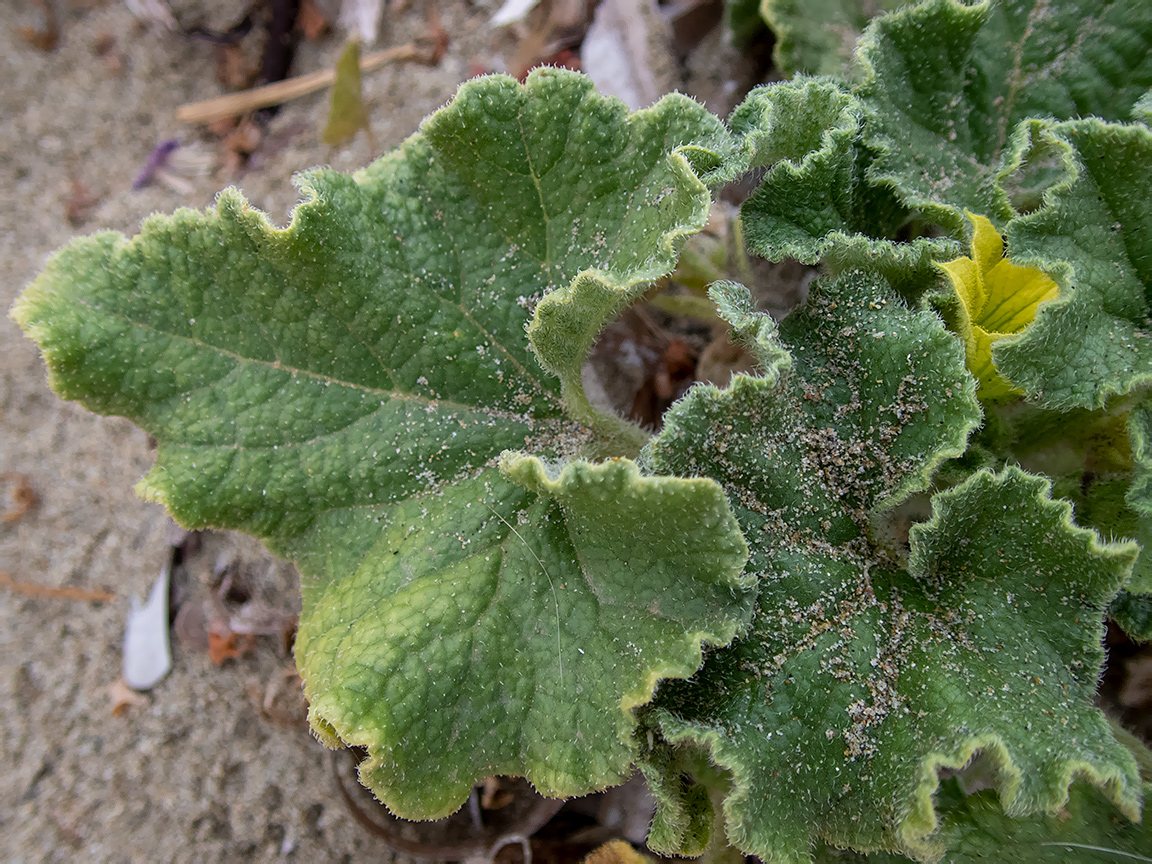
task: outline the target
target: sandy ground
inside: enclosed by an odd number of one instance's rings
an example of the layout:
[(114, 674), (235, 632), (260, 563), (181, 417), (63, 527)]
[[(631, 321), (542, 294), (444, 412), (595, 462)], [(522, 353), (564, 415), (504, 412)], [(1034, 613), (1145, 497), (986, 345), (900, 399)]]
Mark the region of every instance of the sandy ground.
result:
[[(7, 862), (236, 861), (375, 862), (393, 856), (351, 819), (332, 782), (327, 753), (304, 731), (268, 721), (251, 696), (278, 682), (292, 662), (271, 638), (262, 638), (255, 653), (220, 666), (173, 640), (174, 670), (139, 703), (114, 716), (109, 688), (120, 676), (121, 644), (130, 595), (144, 595), (168, 558), (174, 526), (159, 507), (135, 499), (132, 488), (153, 459), (148, 437), (125, 420), (101, 418), (50, 394), (36, 349), (4, 315), (0, 319), (0, 471), (26, 474), (40, 504), (15, 523), (0, 523), (0, 574), (39, 585), (108, 589), (116, 594), (112, 602), (94, 603), (28, 596), (0, 586), (0, 764), (0, 859)], [(214, 163), (215, 139), (175, 121), (177, 105), (220, 95), (211, 45), (136, 25), (121, 0), (62, 0), (62, 39), (53, 53), (38, 52), (19, 39), (17, 28), (41, 26), (38, 3), (18, 0), (0, 4), (0, 183), (8, 202), (0, 212), (0, 310), (7, 310), (52, 252), (77, 234), (108, 228), (134, 234), (143, 216), (184, 206), (206, 208), (229, 179), (206, 172), (181, 193), (159, 183), (133, 192), (132, 183), (155, 145), (173, 136), (185, 143), (180, 151)], [(395, 66), (366, 75), (364, 89), (378, 153), (371, 153), (365, 136), (334, 152), (318, 142), (328, 105), (324, 92), (292, 102), (273, 120), (264, 156), (233, 183), (282, 225), (298, 197), (288, 178), (318, 163), (355, 170), (414, 131), (422, 118), (449, 99), (459, 83), (513, 51), (510, 41), (487, 27), (498, 0), (437, 0), (451, 44), (439, 67)], [(288, 610), (300, 606), (295, 572), (247, 538), (210, 534), (180, 580), (180, 589), (203, 599), (218, 562), (229, 561), (262, 601)], [(693, 91), (724, 113), (740, 95), (723, 72), (738, 60), (715, 37), (698, 51), (711, 61), (690, 65)], [(170, 0), (180, 24), (225, 29), (245, 4), (219, 0)], [(403, 44), (426, 31), (422, 13), (411, 10), (386, 15), (378, 47)], [(340, 36), (300, 47), (293, 69), (298, 74), (334, 66)], [(98, 200), (79, 229), (64, 216), (76, 182)], [(119, 72), (110, 67), (108, 54), (119, 57)]]
[[(277, 680), (290, 660), (267, 638), (252, 655), (216, 668), (204, 654), (174, 645), (174, 669), (140, 704), (114, 717), (108, 688), (120, 675), (120, 649), (130, 594), (142, 595), (165, 563), (172, 525), (159, 507), (136, 500), (131, 489), (153, 458), (146, 435), (122, 420), (99, 418), (50, 394), (36, 349), (4, 315), (0, 318), (0, 472), (21, 472), (30, 479), (40, 505), (15, 524), (0, 524), (0, 571), (12, 578), (53, 586), (98, 587), (115, 591), (115, 601), (100, 604), (28, 597), (0, 587), (0, 764), (0, 860), (12, 862), (71, 861), (379, 861), (392, 856), (352, 821), (331, 782), (326, 752), (305, 733), (270, 723), (256, 710), (248, 691)], [(88, 10), (66, 7), (58, 50), (42, 54), (19, 41), (17, 27), (40, 25), (36, 3), (0, 2), (0, 184), (8, 203), (0, 212), (0, 310), (6, 310), (51, 253), (75, 234), (108, 228), (134, 233), (144, 215), (181, 206), (206, 207), (226, 181), (210, 175), (194, 179), (190, 195), (157, 184), (135, 193), (131, 184), (155, 144), (174, 136), (210, 156), (211, 139), (176, 123), (176, 106), (217, 95), (212, 46), (160, 31), (136, 29), (123, 3), (111, 0)], [(440, 13), (453, 41), (440, 67), (389, 67), (365, 78), (365, 95), (379, 149), (392, 148), (449, 97), (497, 41), (486, 26), (492, 5), (441, 2)], [(236, 181), (253, 203), (283, 223), (297, 195), (288, 178), (297, 171), (324, 162), (346, 171), (371, 161), (365, 137), (333, 153), (317, 141), (327, 107), (324, 93), (290, 103), (271, 125), (280, 149)], [(203, 596), (216, 557), (233, 559), (269, 602), (289, 609), (300, 604), (294, 571), (249, 541), (213, 539), (194, 560), (188, 589)], [(171, 3), (182, 22), (224, 28), (242, 4)], [(411, 11), (385, 19), (380, 47), (406, 42), (424, 29), (420, 13)], [(72, 228), (64, 217), (73, 179), (100, 197), (83, 228)], [(302, 73), (332, 65), (341, 40), (302, 46), (293, 70)], [(93, 50), (102, 33), (112, 35), (123, 61), (119, 76)]]
[[(117, 595), (111, 602), (93, 603), (25, 596), (0, 586), (0, 862), (232, 861), (369, 862), (394, 860), (391, 854), (351, 819), (330, 777), (327, 753), (301, 729), (272, 723), (252, 698), (283, 679), (291, 659), (268, 637), (249, 656), (214, 667), (205, 654), (173, 642), (174, 670), (141, 701), (114, 717), (109, 686), (119, 678), (124, 622), (131, 595), (143, 595), (168, 558), (173, 526), (160, 508), (135, 499), (131, 488), (153, 459), (148, 437), (125, 421), (97, 417), (50, 394), (36, 349), (5, 316), (0, 315), (0, 471), (26, 474), (40, 503), (16, 523), (0, 523), (0, 574), (39, 585), (109, 589)], [(154, 146), (172, 136), (186, 143), (182, 151), (213, 161), (214, 140), (175, 121), (177, 105), (218, 95), (212, 46), (160, 31), (136, 28), (122, 0), (70, 0), (58, 49), (46, 55), (22, 43), (15, 31), (42, 22), (33, 0), (0, 1), (0, 184), (8, 203), (0, 212), (0, 310), (6, 310), (54, 250), (76, 234), (109, 228), (132, 233), (148, 213), (209, 205), (226, 180), (205, 172), (179, 193), (159, 183), (135, 192), (131, 184)], [(422, 118), (450, 98), (458, 84), (511, 46), (487, 28), (496, 0), (437, 0), (451, 44), (439, 67), (389, 67), (365, 77), (365, 95), (379, 152), (390, 149), (415, 130)], [(365, 136), (334, 152), (318, 143), (328, 101), (323, 92), (288, 104), (271, 125), (268, 152), (234, 183), (281, 224), (298, 198), (289, 176), (319, 163), (350, 171), (372, 160)], [(193, 598), (204, 598), (217, 562), (229, 562), (261, 601), (290, 610), (300, 605), (294, 570), (245, 538), (211, 534), (190, 562), (179, 586)], [(723, 114), (739, 96), (727, 78), (738, 60), (715, 33), (690, 62), (697, 93)], [(170, 4), (183, 24), (226, 28), (242, 4), (223, 0), (174, 0)], [(379, 48), (404, 43), (425, 31), (419, 11), (386, 16)], [(333, 66), (339, 37), (301, 47), (293, 70), (298, 74)], [(64, 218), (75, 180), (99, 199), (79, 230)], [(95, 49), (109, 35), (122, 65), (118, 74)]]

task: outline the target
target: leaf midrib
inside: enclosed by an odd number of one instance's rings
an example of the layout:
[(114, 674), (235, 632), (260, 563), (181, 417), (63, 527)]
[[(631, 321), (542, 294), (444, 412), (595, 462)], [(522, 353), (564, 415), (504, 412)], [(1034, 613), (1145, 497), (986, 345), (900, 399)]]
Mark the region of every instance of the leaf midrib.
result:
[[(189, 336), (169, 332), (136, 320), (125, 314), (97, 307), (80, 299), (74, 299), (77, 305), (95, 312), (123, 321), (131, 326), (174, 340), (180, 341), (231, 359), (239, 363), (246, 363), (286, 372), (370, 394), (433, 408), (482, 413), (494, 418), (519, 423), (536, 423), (535, 419), (505, 410), (482, 405), (472, 405), (449, 399), (434, 399), (406, 391), (384, 389), (344, 380), (287, 364), (278, 359), (271, 361), (246, 356), (202, 341)], [(181, 391), (180, 395), (186, 395), (213, 387), (219, 382), (218, 381)]]

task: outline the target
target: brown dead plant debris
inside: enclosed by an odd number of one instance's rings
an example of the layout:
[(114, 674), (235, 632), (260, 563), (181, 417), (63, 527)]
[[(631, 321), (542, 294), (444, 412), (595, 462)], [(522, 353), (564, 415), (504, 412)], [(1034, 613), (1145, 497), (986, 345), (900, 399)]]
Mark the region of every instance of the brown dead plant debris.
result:
[(19, 472), (10, 471), (0, 473), (0, 503), (4, 508), (0, 515), (0, 522), (7, 524), (16, 522), (23, 518), (27, 513), (38, 505), (38, 498), (27, 475)]
[(316, 4), (315, 0), (302, 0), (296, 21), (296, 28), (307, 42), (315, 42), (327, 35), (331, 30), (331, 22), (323, 10)]
[(289, 666), (274, 674), (268, 682), (261, 684), (257, 681), (251, 681), (246, 688), (248, 695), (261, 718), (275, 725), (291, 728), (307, 729), (307, 703), (304, 696), (302, 681), (295, 666)]
[(238, 604), (233, 601), (233, 578), (231, 573), (225, 573), (221, 582), (213, 591), (208, 601), (186, 601), (178, 611), (174, 625), (177, 637), (184, 646), (194, 651), (206, 653), (210, 661), (217, 665), (243, 657), (255, 649), (257, 636), (279, 637), (278, 647), (286, 654), (290, 651), (297, 624), (297, 617), (294, 613), (270, 606), (258, 600), (246, 598)]
[(64, 217), (70, 226), (78, 228), (87, 222), (92, 210), (99, 202), (99, 196), (95, 194), (83, 183), (74, 178), (69, 181), (69, 194), (64, 203)]
[(15, 579), (0, 570), (0, 586), (4, 587), (15, 593), (27, 596), (97, 603), (108, 602), (115, 599), (115, 594), (108, 591), (96, 589), (89, 589), (71, 586), (55, 587)]
[(149, 705), (149, 699), (132, 689), (121, 676), (106, 689), (112, 702), (111, 711), (112, 716), (117, 717), (121, 716), (134, 707)]
[(18, 28), (17, 33), (22, 40), (33, 47), (43, 52), (53, 52), (59, 43), (60, 33), (59, 24), (54, 4), (51, 0), (36, 0), (36, 4), (43, 12), (44, 25), (42, 30), (26, 26)]
[[(179, 121), (192, 124), (207, 124), (236, 117), (261, 108), (280, 104), (318, 91), (332, 84), (335, 79), (335, 69), (327, 69), (197, 103), (184, 104), (177, 109), (176, 116)], [(435, 48), (415, 42), (369, 53), (361, 57), (360, 68), (362, 74), (376, 70), (391, 63), (402, 62), (436, 63)]]

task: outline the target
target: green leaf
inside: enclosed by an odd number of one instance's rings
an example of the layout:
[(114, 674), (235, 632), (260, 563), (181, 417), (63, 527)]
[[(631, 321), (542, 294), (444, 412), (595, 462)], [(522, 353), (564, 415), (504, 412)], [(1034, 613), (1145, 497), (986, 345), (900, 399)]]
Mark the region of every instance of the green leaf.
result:
[(876, 20), (862, 38), (859, 51), (867, 76), (859, 92), (869, 108), (864, 140), (880, 154), (870, 173), (875, 181), (892, 185), (905, 205), (954, 232), (964, 231), (963, 209), (984, 215), (1001, 226), (1014, 213), (1001, 183), (1022, 143), (1013, 131), (1019, 121), (1040, 116), (1066, 120), (1091, 115), (1114, 121), (1127, 120), (1134, 105), (1152, 84), (1152, 5), (1117, 2), (1089, 5), (1071, 0), (1022, 0), (966, 6), (952, 0), (931, 0)]
[(1152, 641), (1152, 593), (1134, 593), (1126, 590), (1121, 592), (1109, 607), (1108, 614), (1124, 631), (1134, 641)]
[[(1106, 536), (1131, 539), (1139, 543), (1143, 551), (1135, 564), (1124, 593), (1146, 594), (1152, 592), (1152, 516), (1130, 505), (1126, 500), (1130, 477), (1123, 475), (1111, 475), (1095, 476), (1089, 471), (1077, 476), (1062, 479), (1055, 485), (1055, 493), (1074, 505), (1077, 524), (1094, 529)], [(1125, 605), (1118, 597), (1116, 603)]]
[(360, 62), (360, 43), (355, 39), (347, 43), (336, 65), (328, 117), (321, 139), (327, 144), (333, 146), (339, 145), (352, 138), (362, 130), (371, 131), (368, 115), (362, 97)]
[(889, 189), (869, 182), (865, 174), (872, 157), (860, 143), (861, 102), (834, 83), (822, 79), (799, 79), (756, 89), (734, 112), (730, 124), (750, 153), (751, 167), (768, 164), (773, 166), (741, 210), (749, 248), (772, 261), (791, 256), (807, 264), (825, 262), (835, 273), (861, 266), (881, 272), (903, 296), (917, 297), (940, 280), (931, 261), (960, 254), (960, 245), (947, 238), (917, 238), (905, 243), (894, 239), (912, 215), (896, 201)]
[(536, 303), (558, 287), (593, 272), (618, 285), (638, 284), (671, 253), (670, 233), (685, 232), (674, 150), (692, 140), (701, 109), (675, 98), (633, 117), (577, 74), (546, 69), (520, 85), (506, 76), (474, 80), (398, 149), (352, 177), (322, 170), (303, 175), (304, 197), (287, 229), (275, 229), (233, 189), (222, 193), (214, 210), (149, 218), (131, 241), (109, 231), (75, 241), (56, 255), (14, 308), (14, 317), (40, 345), (56, 392), (101, 413), (125, 415), (158, 438), (157, 462), (139, 487), (188, 527), (237, 527), (298, 562), (304, 605), (296, 648), (315, 730), (327, 744), (354, 743), (369, 748), (361, 776), (396, 813), (418, 819), (444, 815), (462, 804), (475, 780), (491, 774), (525, 775), (546, 795), (580, 795), (627, 778), (633, 751), (633, 708), (648, 700), (661, 676), (691, 674), (701, 661), (701, 645), (729, 641), (748, 614), (743, 542), (718, 486), (705, 481), (640, 478), (632, 462), (570, 463), (552, 478), (526, 457), (501, 456), (507, 449), (534, 452), (553, 462), (619, 446), (564, 418), (558, 382), (539, 368), (523, 334)]
[(1128, 417), (1128, 431), (1134, 468), (1132, 484), (1127, 496), (1128, 503), (1139, 512), (1152, 516), (1152, 399), (1145, 398), (1132, 409)]
[[(996, 861), (1005, 864), (1111, 864), (1152, 861), (1152, 821), (1146, 819), (1141, 823), (1131, 821), (1098, 790), (1081, 781), (1070, 786), (1068, 801), (1055, 813), (1022, 818), (1007, 817), (989, 790), (965, 796), (959, 780), (951, 779), (941, 784), (937, 802), (940, 811), (942, 843), (950, 850), (942, 860), (948, 864)], [(814, 858), (821, 864), (906, 864), (908, 858), (888, 853), (861, 854), (820, 846)], [(1152, 795), (1152, 783), (1144, 783), (1144, 796)]]
[(1148, 91), (1134, 105), (1131, 113), (1132, 119), (1138, 122), (1142, 122), (1146, 125), (1152, 124), (1152, 90)]
[(771, 38), (765, 21), (760, 12), (760, 0), (725, 0), (725, 19), (733, 44), (742, 51), (754, 46), (759, 40)]
[(670, 851), (686, 857), (697, 857), (704, 853), (715, 839), (713, 824), (713, 804), (707, 787), (689, 779), (690, 775), (708, 763), (695, 748), (674, 748), (663, 740), (653, 737), (640, 762), (640, 768), (657, 805), (646, 841), (650, 849)]
[(1008, 249), (1015, 262), (1048, 270), (1063, 291), (1060, 299), (1042, 306), (1033, 325), (1021, 337), (1005, 340), (993, 348), (993, 362), (1004, 376), (1038, 402), (1050, 408), (1102, 407), (1111, 396), (1129, 393), (1152, 382), (1152, 347), (1148, 325), (1148, 298), (1152, 283), (1152, 135), (1143, 125), (1119, 125), (1089, 120), (1051, 125), (1050, 136), (1066, 144), (1072, 176), (1049, 191), (1044, 209), (1013, 221), (1008, 228)]
[(1072, 503), (1076, 525), (1094, 529), (1104, 537), (1133, 539), (1143, 548), (1125, 588), (1110, 606), (1109, 615), (1135, 639), (1148, 639), (1148, 619), (1140, 597), (1152, 587), (1152, 513), (1146, 500), (1147, 490), (1139, 479), (1148, 474), (1147, 427), (1152, 421), (1147, 401), (1128, 398), (1111, 401), (1106, 410), (1049, 411), (1036, 404), (1019, 401), (1001, 404), (985, 404), (985, 423), (970, 441), (966, 456), (941, 470), (937, 485), (960, 482), (978, 467), (996, 467), (1012, 464), (1053, 478), (1053, 496)]
[(880, 13), (895, 10), (904, 4), (903, 0), (810, 0), (762, 0), (762, 14), (777, 36), (774, 54), (775, 64), (786, 74), (797, 72), (833, 75), (844, 75), (849, 71), (858, 39), (871, 18)]
[(1122, 523), (1116, 530), (1133, 535), (1142, 545), (1142, 552), (1126, 590), (1113, 602), (1110, 613), (1115, 621), (1135, 640), (1152, 640), (1152, 446), (1152, 400), (1145, 398), (1129, 414), (1128, 430), (1132, 449), (1133, 478), (1125, 497), (1124, 515), (1131, 515), (1134, 530), (1125, 530), (1130, 527)]
[(476, 781), (491, 774), (526, 775), (542, 794), (575, 796), (626, 780), (634, 754), (632, 709), (649, 701), (661, 677), (687, 677), (701, 664), (701, 643), (728, 643), (747, 619), (749, 584), (739, 578), (747, 550), (720, 490), (712, 483), (672, 478), (641, 478), (628, 459), (597, 465), (573, 461), (551, 478), (539, 459), (505, 453), (498, 472), (488, 471), (433, 495), (415, 497), (383, 513), (346, 511), (320, 516), (310, 533), (286, 547), (304, 571), (318, 574), (308, 588), (308, 611), (299, 633), (311, 717), (331, 727), (343, 742), (370, 747), (360, 778), (396, 812), (410, 818), (436, 818), (460, 807)]
[[(648, 437), (635, 427), (599, 413), (588, 402), (581, 384), (581, 366), (601, 330), (654, 282), (672, 273), (686, 240), (705, 226), (711, 203), (710, 185), (726, 182), (737, 171), (740, 160), (733, 140), (717, 117), (689, 98), (674, 93), (649, 108), (629, 115), (619, 100), (585, 98), (578, 113), (567, 120), (563, 103), (540, 102), (533, 115), (525, 115), (521, 135), (539, 152), (518, 168), (524, 188), (518, 199), (500, 184), (491, 184), (487, 207), (507, 209), (509, 196), (539, 239), (535, 253), (543, 271), (558, 270), (564, 278), (552, 280), (553, 291), (535, 300), (535, 313), (527, 331), (538, 362), (561, 379), (568, 411), (577, 419), (595, 426), (635, 453)], [(508, 133), (500, 159), (507, 160), (525, 147)], [(470, 129), (485, 121), (483, 107), (475, 106), (478, 117), (461, 119)], [(436, 137), (443, 147), (453, 147), (449, 134)], [(478, 175), (492, 171), (490, 165), (476, 165)], [(580, 84), (589, 93), (591, 84)]]
[(1133, 545), (1101, 544), (1095, 534), (1070, 524), (1070, 505), (1050, 499), (1045, 481), (1012, 468), (998, 475), (983, 471), (934, 498), (932, 521), (912, 527), (906, 554), (895, 504), (926, 485), (939, 460), (960, 454), (979, 414), (960, 346), (931, 314), (910, 312), (877, 278), (854, 274), (824, 287), (780, 325), (780, 341), (791, 349), (791, 368), (777, 346), (771, 360), (772, 323), (746, 309), (733, 326), (759, 342), (765, 377), (736, 377), (726, 391), (697, 386), (667, 414), (665, 430), (649, 446), (646, 463), (657, 472), (713, 477), (724, 486), (752, 550), (749, 568), (761, 581), (752, 631), (731, 646), (714, 652), (692, 680), (666, 683), (646, 720), (671, 744), (703, 743), (716, 763), (732, 773), (735, 790), (724, 806), (728, 835), (740, 849), (776, 862), (805, 861), (815, 839), (863, 850), (886, 848), (922, 857), (940, 854), (932, 798), (941, 768), (960, 768), (979, 752), (989, 760), (1004, 809), (1016, 817), (1059, 807), (1073, 776), (1082, 775), (1101, 786), (1129, 817), (1140, 809), (1135, 765), (1092, 703), (1102, 659), (1103, 611), (1125, 580), (1138, 550)]

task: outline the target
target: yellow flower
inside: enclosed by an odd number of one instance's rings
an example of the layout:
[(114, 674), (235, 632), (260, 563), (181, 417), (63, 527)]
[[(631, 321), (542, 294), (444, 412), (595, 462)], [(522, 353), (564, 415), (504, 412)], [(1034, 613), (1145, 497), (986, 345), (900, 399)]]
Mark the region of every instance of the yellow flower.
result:
[(974, 227), (971, 258), (965, 257), (937, 265), (948, 275), (961, 302), (957, 330), (965, 342), (967, 365), (979, 384), (978, 396), (983, 399), (997, 399), (1022, 393), (1004, 379), (992, 363), (991, 348), (996, 341), (1021, 332), (1032, 323), (1040, 303), (1056, 298), (1059, 292), (1055, 282), (1038, 269), (1018, 265), (1003, 257), (1004, 244), (1001, 236), (986, 217), (968, 212)]

